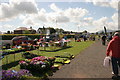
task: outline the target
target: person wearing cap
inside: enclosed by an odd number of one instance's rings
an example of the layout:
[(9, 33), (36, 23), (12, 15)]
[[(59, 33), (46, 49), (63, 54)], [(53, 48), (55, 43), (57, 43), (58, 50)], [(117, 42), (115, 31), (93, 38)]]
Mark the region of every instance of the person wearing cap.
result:
[(115, 76), (112, 77), (119, 77), (118, 73), (119, 75), (118, 65), (120, 69), (120, 36), (119, 32), (115, 32), (115, 33), (112, 39), (109, 43), (107, 47), (106, 54), (107, 56), (111, 56), (112, 68), (113, 72), (111, 73)]

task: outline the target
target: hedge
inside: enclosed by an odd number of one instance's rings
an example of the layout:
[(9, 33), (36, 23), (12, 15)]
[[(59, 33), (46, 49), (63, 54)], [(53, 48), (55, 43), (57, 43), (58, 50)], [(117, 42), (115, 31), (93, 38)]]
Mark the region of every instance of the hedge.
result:
[(32, 39), (38, 38), (39, 40), (40, 36), (41, 35), (32, 35), (34, 34), (30, 35), (26, 34), (25, 35), (21, 35), (19, 34), (15, 35), (9, 34), (10, 35), (6, 34), (8, 35), (4, 34), (6, 35), (2, 35), (2, 40), (10, 40), (15, 37), (18, 36), (27, 36), (31, 38)]
[[(35, 38), (39, 39), (41, 35), (42, 36), (45, 36), (43, 34), (39, 35), (41, 34), (4, 34), (0, 35), (1, 37), (2, 35), (2, 40), (10, 40), (14, 37), (19, 36), (27, 36), (31, 38), (31, 39), (35, 39)], [(67, 37), (68, 38), (74, 38), (74, 35), (72, 35), (68, 34)]]

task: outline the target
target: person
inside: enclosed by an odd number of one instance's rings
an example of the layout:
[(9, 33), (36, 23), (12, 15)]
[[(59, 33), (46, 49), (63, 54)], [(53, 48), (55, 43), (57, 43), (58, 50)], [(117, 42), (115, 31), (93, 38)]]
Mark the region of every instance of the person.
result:
[(98, 35), (98, 39), (99, 41), (101, 36), (99, 35)]
[(105, 45), (106, 43), (106, 36), (104, 34), (102, 37), (102, 44)]
[(64, 36), (64, 39), (67, 40), (67, 36)]
[(37, 45), (38, 38), (37, 40), (37, 38), (33, 40), (33, 44), (36, 45)]
[(61, 40), (60, 39), (61, 47), (63, 47), (65, 46), (65, 40), (63, 36)]
[(6, 49), (10, 49), (10, 45), (11, 46), (9, 42), (7, 45), (6, 43)]
[(88, 40), (87, 39), (86, 35), (83, 36), (84, 41)]
[(78, 37), (76, 34), (74, 38), (76, 43), (76, 40), (77, 42)]
[(43, 45), (44, 40), (45, 39), (41, 38), (39, 40), (39, 46), (42, 47)]
[(112, 35), (111, 33), (108, 37), (108, 41), (112, 40)]
[(115, 33), (112, 39), (109, 43), (107, 47), (106, 54), (107, 56), (111, 56), (112, 68), (114, 75), (113, 77), (119, 77), (118, 74), (119, 74), (118, 69), (118, 65), (120, 69), (120, 33), (119, 32), (115, 32)]

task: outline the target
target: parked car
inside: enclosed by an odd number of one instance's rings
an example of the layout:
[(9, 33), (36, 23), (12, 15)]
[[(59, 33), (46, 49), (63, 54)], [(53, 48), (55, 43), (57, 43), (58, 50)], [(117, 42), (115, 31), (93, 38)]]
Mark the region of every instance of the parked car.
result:
[(13, 45), (19, 45), (23, 43), (21, 42), (25, 43), (29, 43), (33, 44), (33, 40), (30, 38), (26, 36), (18, 36), (16, 37), (15, 37), (12, 39)]

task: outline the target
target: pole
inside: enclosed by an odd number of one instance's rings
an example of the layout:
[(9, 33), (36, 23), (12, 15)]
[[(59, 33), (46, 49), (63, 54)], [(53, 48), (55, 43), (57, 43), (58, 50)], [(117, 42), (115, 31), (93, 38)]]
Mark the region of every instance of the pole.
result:
[(104, 25), (104, 30), (106, 35), (107, 35), (107, 31), (105, 26)]

